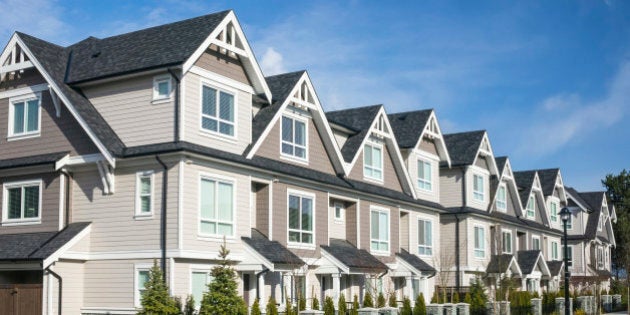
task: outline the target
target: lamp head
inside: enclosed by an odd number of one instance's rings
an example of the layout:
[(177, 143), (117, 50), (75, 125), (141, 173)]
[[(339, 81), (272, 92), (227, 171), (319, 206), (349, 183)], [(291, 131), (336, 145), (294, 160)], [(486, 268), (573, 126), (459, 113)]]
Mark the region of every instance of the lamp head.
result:
[(569, 207), (563, 207), (560, 212), (559, 214), (560, 214), (561, 219), (563, 222), (567, 222), (569, 219), (571, 215), (571, 211), (567, 208)]

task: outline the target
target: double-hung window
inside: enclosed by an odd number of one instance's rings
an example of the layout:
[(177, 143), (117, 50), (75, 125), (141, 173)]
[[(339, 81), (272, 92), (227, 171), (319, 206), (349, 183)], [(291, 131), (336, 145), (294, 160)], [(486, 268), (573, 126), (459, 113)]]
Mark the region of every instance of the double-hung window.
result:
[(282, 116), (281, 134), (282, 138), (281, 143), (281, 147), (282, 155), (293, 157), (300, 159), (307, 159), (307, 130), (305, 121), (286, 116)]
[(422, 190), (428, 191), (432, 191), (432, 167), (430, 162), (422, 160), (418, 160), (417, 166), (418, 168), (418, 188)]
[(207, 286), (212, 280), (212, 278), (208, 271), (202, 270), (196, 270), (191, 272), (191, 291), (190, 293), (194, 299), (195, 303), (195, 308), (199, 308), (203, 297), (204, 292), (209, 291)]
[(37, 180), (38, 181), (33, 181), (14, 183), (5, 183), (3, 194), (4, 198), (3, 205), (3, 222), (9, 223), (12, 222), (35, 222), (40, 220), (41, 216), (41, 181)]
[(535, 216), (535, 204), (536, 204), (534, 195), (532, 194), (531, 194), (528, 199), (528, 202), (526, 206), (526, 216), (529, 218), (534, 218)]
[(479, 258), (485, 258), (485, 230), (484, 228), (479, 226), (475, 226), (474, 229), (474, 257)]
[(508, 254), (512, 253), (512, 233), (509, 231), (502, 231), (502, 252), (504, 253), (508, 253)]
[(334, 205), (334, 219), (338, 221), (343, 220), (344, 213), (345, 211), (345, 207), (343, 203), (341, 202), (334, 202), (333, 207)]
[(200, 183), (200, 226), (199, 228), (200, 234), (211, 236), (233, 236), (234, 230), (234, 187), (232, 182), (228, 181), (211, 178), (202, 177)]
[(378, 145), (372, 144), (365, 144), (364, 149), (364, 176), (367, 178), (374, 179), (379, 181), (383, 181), (383, 158), (382, 147)]
[(532, 240), (532, 249), (535, 250), (540, 250), (540, 238), (536, 237), (533, 237)]
[(428, 220), (418, 219), (418, 255), (432, 256), (432, 222)]
[(303, 195), (290, 193), (288, 197), (288, 213), (289, 211), (288, 234), (290, 243), (305, 244), (314, 244), (314, 200), (312, 196)]
[(40, 131), (41, 103), (41, 96), (39, 93), (30, 97), (14, 99), (10, 101), (10, 108), (9, 112), (10, 116), (9, 121), (9, 137), (17, 137), (33, 135), (38, 135)]
[(504, 185), (500, 185), (497, 192), (496, 202), (496, 206), (497, 210), (504, 212), (507, 210), (506, 191), (506, 186)]
[(202, 129), (208, 131), (231, 137), (235, 136), (235, 98), (233, 94), (206, 85), (202, 85), (202, 102), (201, 125)]
[(371, 209), (371, 250), (377, 252), (389, 252), (389, 211), (382, 209)]
[(485, 197), (484, 190), (484, 181), (483, 176), (475, 174), (473, 176), (473, 198), (478, 201), (484, 201)]
[(559, 256), (558, 246), (558, 242), (552, 241), (551, 244), (551, 259), (554, 260), (558, 260)]
[(171, 95), (171, 80), (170, 76), (160, 76), (154, 78), (153, 83), (153, 100), (156, 101), (162, 100), (166, 100), (170, 99)]
[(142, 295), (146, 292), (146, 284), (149, 280), (150, 268), (148, 267), (144, 267), (140, 268), (136, 268), (135, 283), (136, 290), (135, 295), (135, 307), (139, 307), (141, 304)]
[(550, 204), (550, 213), (551, 221), (553, 222), (557, 222), (558, 220), (558, 203), (554, 201), (551, 201)]
[(149, 172), (141, 172), (137, 173), (136, 180), (136, 216), (151, 215), (153, 212), (153, 187), (154, 189), (153, 180), (154, 177), (153, 172), (147, 171)]

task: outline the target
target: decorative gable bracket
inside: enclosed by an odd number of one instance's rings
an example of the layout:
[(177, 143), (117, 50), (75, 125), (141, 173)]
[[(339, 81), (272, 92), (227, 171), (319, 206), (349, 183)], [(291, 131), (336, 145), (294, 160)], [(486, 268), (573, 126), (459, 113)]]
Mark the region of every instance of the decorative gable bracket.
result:
[(97, 161), (96, 163), (103, 185), (103, 193), (107, 195), (115, 193), (115, 184), (114, 169), (104, 161)]
[(55, 107), (56, 113), (56, 117), (59, 118), (61, 114), (61, 102), (58, 96), (55, 92), (51, 86), (49, 86), (49, 90), (53, 104)]
[(34, 64), (30, 61), (28, 57), (17, 43), (13, 42), (14, 43), (9, 43), (11, 49), (6, 49), (2, 56), (0, 56), (0, 80), (3, 80), (7, 74), (18, 72), (22, 72), (27, 69), (34, 67)]

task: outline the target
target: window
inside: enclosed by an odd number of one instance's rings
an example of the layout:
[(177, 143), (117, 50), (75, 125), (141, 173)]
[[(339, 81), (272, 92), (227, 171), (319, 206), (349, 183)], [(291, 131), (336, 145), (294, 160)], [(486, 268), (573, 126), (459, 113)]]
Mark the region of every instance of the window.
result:
[(191, 292), (190, 292), (194, 299), (195, 303), (195, 308), (199, 308), (203, 297), (204, 292), (208, 291), (207, 285), (212, 281), (212, 277), (210, 275), (208, 271), (192, 271), (191, 276)]
[(496, 204), (496, 208), (501, 211), (505, 212), (507, 208), (506, 195), (506, 186), (502, 184), (502, 185), (499, 186), (497, 193)]
[(485, 258), (485, 232), (483, 227), (475, 226), (474, 229), (474, 256), (477, 258)]
[(141, 300), (142, 296), (146, 290), (145, 284), (149, 281), (149, 267), (145, 267), (147, 268), (136, 268), (136, 275), (135, 284), (136, 288), (135, 297), (135, 305), (139, 308), (141, 304)]
[(532, 237), (532, 249), (535, 250), (540, 250), (540, 238), (538, 237)]
[(41, 111), (40, 107), (41, 103), (41, 97), (39, 93), (29, 97), (12, 100), (9, 112), (10, 117), (9, 122), (9, 137), (17, 137), (33, 135), (38, 135), (40, 131), (40, 123)]
[(554, 260), (558, 260), (559, 256), (558, 249), (558, 242), (552, 241), (551, 244), (551, 259)]
[(558, 220), (558, 212), (557, 210), (558, 206), (557, 202), (553, 201), (550, 204), (550, 209), (551, 221), (553, 222), (557, 222)]
[(432, 191), (432, 168), (431, 163), (423, 160), (418, 160), (418, 188), (422, 190), (428, 191)]
[(572, 212), (571, 215), (568, 216), (567, 225), (567, 229), (570, 230), (572, 229), (572, 225), (573, 217)]
[(567, 248), (568, 252), (567, 256), (569, 261), (569, 266), (572, 267), (573, 259), (573, 246), (569, 245)]
[(482, 176), (480, 175), (475, 174), (473, 177), (473, 195), (474, 199), (480, 201), (484, 201), (485, 197), (484, 190), (484, 180)]
[(428, 220), (418, 219), (418, 251), (419, 255), (432, 256), (432, 222)]
[(603, 250), (601, 247), (597, 247), (597, 267), (598, 269), (602, 269), (604, 267), (603, 260)]
[(343, 220), (343, 216), (345, 211), (345, 207), (343, 203), (341, 202), (335, 202), (334, 205), (334, 216), (335, 220)]
[(151, 215), (153, 212), (153, 172), (149, 171), (150, 172), (141, 172), (137, 173), (136, 180), (136, 216)]
[(160, 100), (166, 100), (170, 99), (171, 95), (171, 80), (170, 76), (162, 76), (158, 77), (155, 77), (153, 81), (153, 101)]
[(313, 240), (314, 211), (313, 198), (314, 197), (294, 194), (289, 194), (288, 208), (289, 214), (289, 243), (314, 244), (314, 238)]
[(526, 216), (529, 218), (534, 218), (535, 216), (535, 198), (533, 194), (530, 194), (529, 199), (528, 197), (528, 202), (526, 206)]
[(202, 112), (201, 123), (202, 129), (212, 132), (218, 133), (222, 135), (231, 136), (235, 136), (235, 108), (234, 95), (227, 92), (221, 91), (211, 87), (204, 85), (202, 87)]
[(281, 134), (282, 139), (281, 148), (282, 154), (301, 159), (306, 159), (307, 155), (307, 145), (306, 141), (307, 137), (306, 125), (304, 121), (299, 120), (285, 116), (282, 117)]
[(9, 223), (12, 222), (38, 222), (41, 217), (41, 181), (35, 181), (12, 183), (6, 183), (4, 186), (3, 199), (3, 222)]
[(512, 253), (512, 235), (511, 231), (502, 231), (502, 252), (505, 253)]
[(378, 252), (389, 252), (389, 211), (385, 210), (375, 209), (371, 209), (371, 250)]
[(382, 151), (382, 147), (372, 144), (365, 144), (364, 151), (364, 176), (368, 178), (375, 179), (381, 181), (383, 180), (383, 176), (382, 172), (383, 164), (382, 158), (383, 156)]
[(218, 180), (209, 178), (201, 178), (200, 189), (200, 233), (204, 235), (219, 236), (233, 236), (233, 225), (234, 201), (233, 186), (231, 182)]
[(598, 224), (598, 231), (602, 231), (603, 229), (603, 225), (604, 217), (602, 213), (600, 213)]

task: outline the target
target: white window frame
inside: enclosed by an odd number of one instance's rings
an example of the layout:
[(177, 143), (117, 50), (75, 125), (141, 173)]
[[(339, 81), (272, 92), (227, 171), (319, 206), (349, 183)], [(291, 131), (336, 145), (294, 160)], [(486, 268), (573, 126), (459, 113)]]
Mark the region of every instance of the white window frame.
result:
[(567, 225), (567, 230), (573, 230), (573, 213), (570, 209), (569, 212), (570, 210), (570, 215), (568, 216)]
[[(571, 261), (572, 266), (569, 267), (569, 269), (573, 269), (573, 265), (575, 262), (575, 260), (573, 258), (574, 249), (574, 245), (568, 245), (567, 247), (569, 251), (569, 256), (568, 254), (569, 261)], [(564, 256), (564, 252), (563, 250), (563, 255), (561, 256)]]
[[(525, 215), (527, 218), (531, 219), (535, 219), (536, 207), (536, 198), (535, 193), (531, 193), (528, 198), (528, 203), (526, 204)], [(531, 207), (530, 209), (530, 205), (531, 203)], [(530, 216), (530, 212), (531, 210), (531, 214)]]
[[(507, 212), (507, 187), (505, 183), (501, 183), (498, 189), (497, 190), (496, 205), (496, 209), (499, 211), (503, 212)], [(502, 201), (501, 198), (501, 191), (503, 191), (503, 195), (504, 199)]]
[[(2, 216), (2, 226), (19, 225), (41, 224), (42, 210), (43, 183), (41, 179), (34, 180), (10, 182), (5, 182), (3, 185)], [(8, 219), (8, 207), (9, 197), (8, 190), (14, 188), (21, 188), (22, 190), (26, 187), (32, 187), (37, 185), (39, 190), (38, 211), (38, 216), (33, 218), (23, 218), (24, 214), (24, 194), (22, 191), (20, 204), (21, 210), (21, 218), (17, 219)]]
[[(557, 261), (557, 259), (558, 261), (560, 256), (559, 251), (559, 243), (556, 241), (550, 241), (551, 260)], [(554, 247), (555, 249), (555, 256), (554, 253)]]
[[(153, 77), (153, 104), (161, 103), (170, 101), (172, 97), (173, 93), (173, 87), (172, 80), (170, 75), (161, 75)], [(164, 96), (159, 94), (159, 84), (165, 82), (168, 84), (168, 95)]]
[[(339, 222), (343, 222), (345, 218), (345, 205), (343, 202), (339, 201), (335, 201), (334, 203), (333, 201), (333, 216), (335, 221)], [(337, 216), (337, 209), (339, 209), (339, 216)]]
[(133, 296), (134, 294), (134, 305), (137, 309), (141, 307), (141, 299), (140, 288), (138, 284), (139, 278), (139, 272), (142, 271), (146, 271), (150, 273), (150, 269), (154, 266), (150, 263), (137, 263), (135, 264), (134, 265), (134, 272), (133, 276), (134, 284), (133, 286), (134, 290)]
[[(210, 283), (212, 280), (212, 276), (210, 275), (211, 271), (210, 267), (207, 268), (198, 266), (193, 266), (195, 267), (190, 267), (189, 272), (188, 294), (192, 296), (193, 292), (192, 291), (192, 284), (193, 274), (196, 273), (205, 273), (207, 274), (206, 285)], [(195, 309), (198, 311), (202, 301), (200, 300), (195, 300)], [(206, 291), (205, 289), (204, 292)]]
[(602, 212), (600, 212), (598, 224), (598, 231), (602, 231), (603, 229), (604, 221), (603, 223), (604, 219), (604, 216)]
[[(7, 141), (29, 138), (39, 137), (41, 134), (42, 120), (41, 122), (42, 114), (42, 96), (40, 91), (35, 93), (31, 93), (14, 97), (9, 99), (9, 113), (8, 126)], [(36, 131), (26, 131), (26, 127), (22, 133), (14, 133), (14, 125), (15, 119), (14, 114), (14, 104), (23, 102), (25, 107), (24, 121), (28, 120), (27, 107), (28, 109), (27, 102), (38, 99), (38, 125)]]
[[(309, 128), (308, 119), (295, 114), (288, 113), (284, 113), (280, 118), (279, 122), (280, 126), (280, 130), (279, 139), (280, 145), (279, 149), (281, 158), (286, 158), (292, 160), (296, 160), (300, 162), (308, 162), (309, 152)], [(285, 117), (292, 120), (294, 134), (293, 135), (293, 142), (288, 142), (283, 139), (283, 119)], [(305, 132), (305, 145), (303, 146), (295, 143), (295, 122), (298, 121), (304, 124)], [(283, 144), (287, 144), (296, 147), (304, 149), (305, 153), (305, 157), (301, 157), (294, 155), (284, 153), (282, 148)]]
[[(154, 201), (155, 191), (154, 187), (155, 181), (154, 171), (150, 170), (151, 171), (145, 171), (137, 172), (136, 175), (135, 214), (135, 218), (152, 217), (154, 212)], [(141, 199), (143, 196), (141, 192), (141, 179), (146, 177), (150, 178), (150, 212), (142, 212), (142, 204)]]
[[(204, 173), (200, 173), (198, 180), (198, 195), (197, 206), (198, 220), (197, 224), (198, 230), (198, 235), (202, 237), (213, 238), (222, 241), (224, 236), (227, 239), (234, 239), (237, 234), (236, 213), (237, 203), (236, 205), (237, 185), (236, 180), (233, 178), (214, 174)], [(202, 186), (201, 184), (203, 180), (213, 181), (216, 183), (215, 187), (216, 191), (215, 196), (218, 196), (218, 184), (221, 183), (232, 185), (232, 222), (223, 221), (218, 219), (218, 198), (216, 198), (215, 203), (217, 214), (217, 219), (213, 220), (205, 219), (202, 218), (201, 199), (202, 193)], [(218, 231), (218, 223), (232, 223), (232, 235), (210, 234), (202, 233), (201, 226), (202, 221), (211, 222), (215, 222), (217, 225), (217, 233)]]
[[(390, 209), (388, 208), (374, 206), (370, 206), (370, 230), (369, 228), (370, 236), (370, 253), (381, 256), (386, 256), (390, 255), (391, 249), (391, 216)], [(376, 239), (372, 238), (372, 212), (384, 213), (388, 214), (387, 215), (388, 236), (387, 240)], [(380, 250), (376, 250), (372, 249), (372, 243), (373, 241), (381, 243), (387, 243), (387, 251)]]
[[(239, 115), (238, 106), (238, 92), (235, 90), (214, 82), (210, 82), (206, 80), (201, 80), (199, 91), (199, 120), (198, 118), (200, 132), (207, 135), (234, 141), (238, 138), (238, 113)], [(234, 121), (232, 122), (219, 118), (220, 96), (220, 92), (224, 92), (233, 96), (234, 104)], [(211, 116), (203, 113), (203, 86), (216, 90), (216, 112), (217, 116)], [(203, 126), (203, 119), (204, 117), (218, 121), (217, 122), (217, 131), (206, 129)], [(220, 127), (219, 125), (221, 122), (225, 123), (232, 124), (234, 129), (234, 135), (228, 135), (220, 132)]]
[[(478, 202), (484, 202), (486, 197), (485, 190), (485, 176), (481, 174), (475, 173), (473, 173), (473, 186), (472, 184), (473, 190), (473, 199)], [(481, 190), (475, 189), (475, 185), (477, 184), (477, 179), (479, 178), (481, 182), (481, 187), (480, 185)]]
[[(418, 249), (417, 247), (418, 253), (418, 255), (422, 257), (431, 257), (433, 256), (433, 252), (434, 246), (433, 247), (434, 239), (434, 230), (435, 226), (433, 220), (425, 217), (420, 217), (420, 215), (417, 219), (417, 229), (418, 227), (417, 233)], [(420, 244), (420, 231), (419, 226), (420, 222), (423, 222), (424, 224), (429, 223), (431, 227), (431, 233), (430, 235), (431, 239), (431, 243), (427, 245)], [(425, 253), (420, 253), (421, 248), (425, 249)], [(429, 253), (427, 254), (426, 252), (428, 249)]]
[[(532, 245), (531, 249), (534, 250), (542, 250), (541, 245), (541, 241), (539, 236), (532, 236)], [(536, 243), (537, 240), (538, 245), (538, 249), (534, 248), (534, 244)]]
[[(433, 163), (435, 162), (424, 158), (418, 158), (416, 166), (417, 168), (416, 172), (417, 174), (417, 186), (420, 190), (428, 192), (433, 192)], [(429, 167), (430, 172), (428, 180), (425, 175), (425, 179), (420, 177), (420, 170), (422, 169), (424, 174), (424, 166), (426, 163)], [(428, 189), (426, 188), (428, 185)]]
[[(363, 171), (364, 179), (372, 181), (375, 181), (379, 183), (383, 183), (385, 175), (384, 172), (384, 152), (383, 144), (378, 143), (370, 141), (364, 144), (363, 149)], [(366, 157), (365, 150), (366, 146), (370, 146), (374, 151), (374, 148), (378, 148), (380, 152), (380, 159), (381, 163), (380, 168), (370, 165), (369, 167), (365, 162)], [(366, 173), (366, 168), (371, 168), (369, 169), (380, 171), (381, 176), (380, 178), (376, 177), (370, 176)]]
[[(558, 207), (559, 209), (559, 202), (555, 200), (551, 200), (549, 204), (549, 208), (550, 218), (551, 222), (555, 224), (559, 222)], [(555, 214), (554, 211), (554, 206), (555, 208)]]
[[(287, 247), (293, 248), (304, 249), (314, 249), (316, 245), (316, 195), (313, 193), (298, 190), (288, 189), (286, 199), (286, 218), (287, 236)], [(312, 231), (310, 231), (299, 229), (289, 229), (290, 219), (289, 210), (290, 204), (290, 196), (296, 196), (300, 198), (306, 198), (311, 199), (312, 203)], [(307, 233), (311, 233), (312, 237), (312, 243), (292, 242), (290, 241), (289, 232)], [(301, 208), (301, 201), (300, 204), (300, 215), (302, 211)]]
[[(501, 249), (502, 253), (507, 254), (512, 254), (514, 251), (514, 243), (513, 234), (511, 230), (506, 230), (502, 229), (501, 232)], [(510, 240), (509, 247), (509, 251), (506, 251), (505, 240), (505, 235), (509, 235), (509, 242)]]
[(596, 260), (598, 270), (600, 270), (600, 268), (604, 268), (604, 250), (601, 246), (597, 246), (596, 251), (597, 255)]
[[(485, 234), (486, 227), (481, 225), (473, 225), (473, 234), (474, 232), (473, 241), (473, 256), (477, 259), (485, 259), (486, 257), (486, 250), (487, 246), (486, 241), (486, 232)], [(479, 244), (483, 246), (481, 248), (477, 248), (475, 242), (476, 242), (477, 234), (477, 229), (480, 229), (482, 233), (482, 238), (479, 243)], [(477, 255), (480, 254), (482, 255)]]

